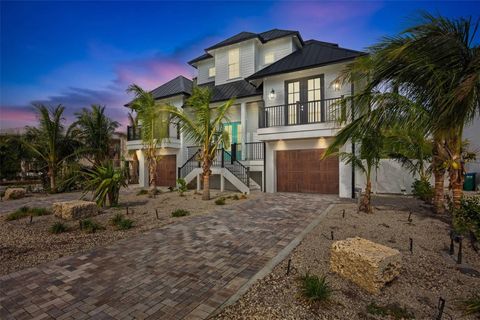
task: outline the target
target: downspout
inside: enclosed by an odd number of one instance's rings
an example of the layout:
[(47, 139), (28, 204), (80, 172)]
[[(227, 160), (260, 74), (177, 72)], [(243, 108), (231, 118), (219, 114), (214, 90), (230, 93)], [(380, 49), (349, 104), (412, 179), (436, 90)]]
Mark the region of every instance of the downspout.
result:
[[(352, 173), (351, 181), (352, 179), (351, 192), (351, 198), (354, 199), (355, 199), (355, 165), (353, 161), (352, 163)], [(352, 96), (351, 105), (351, 121), (353, 122), (355, 118), (354, 109), (354, 102), (353, 98), (354, 94), (354, 84), (352, 79), (351, 88), (351, 98)], [(352, 154), (355, 155), (355, 144), (356, 143), (352, 142)]]
[(263, 174), (263, 191), (265, 194), (266, 190), (266, 157), (266, 143), (267, 142), (263, 141), (263, 152), (264, 156), (263, 163), (264, 161)]

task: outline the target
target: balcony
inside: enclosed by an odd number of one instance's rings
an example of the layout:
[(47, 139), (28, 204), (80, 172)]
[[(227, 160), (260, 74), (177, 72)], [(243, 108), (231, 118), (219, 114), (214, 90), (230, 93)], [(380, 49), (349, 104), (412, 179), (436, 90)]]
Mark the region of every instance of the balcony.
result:
[[(131, 126), (127, 126), (127, 143), (126, 145), (128, 150), (143, 149), (144, 145), (142, 138), (142, 126), (137, 126), (133, 127)], [(159, 148), (163, 147), (168, 148), (180, 148), (180, 132), (178, 126), (176, 130), (169, 128), (169, 137), (165, 138), (158, 142), (158, 146)]]
[(130, 141), (141, 140), (141, 126), (137, 126), (133, 127), (131, 126), (127, 126), (127, 141)]
[(274, 127), (289, 126), (335, 122), (340, 116), (346, 116), (346, 104), (342, 102), (343, 96), (341, 97), (304, 102), (299, 102), (292, 104), (264, 107), (260, 108), (259, 113), (259, 128), (269, 128)]

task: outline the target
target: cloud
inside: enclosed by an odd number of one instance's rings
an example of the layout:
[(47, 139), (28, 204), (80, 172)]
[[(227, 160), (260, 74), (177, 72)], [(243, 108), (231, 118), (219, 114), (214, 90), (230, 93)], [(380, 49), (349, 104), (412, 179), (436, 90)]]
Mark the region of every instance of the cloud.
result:
[(20, 129), (27, 125), (35, 125), (37, 119), (33, 109), (33, 107), (23, 106), (12, 106), (0, 105), (0, 131), (10, 128), (16, 128)]

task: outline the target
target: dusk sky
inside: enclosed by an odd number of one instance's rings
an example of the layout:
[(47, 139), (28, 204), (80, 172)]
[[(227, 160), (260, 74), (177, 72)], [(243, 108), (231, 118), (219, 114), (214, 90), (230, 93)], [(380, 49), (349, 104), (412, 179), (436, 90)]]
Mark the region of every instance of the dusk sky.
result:
[(111, 1), (87, 2), (49, 2), (1, 1), (0, 56), (0, 129), (17, 128), (35, 124), (36, 120), (32, 107), (32, 102), (40, 102), (49, 105), (62, 104), (66, 106), (66, 118), (71, 120), (73, 114), (83, 107), (95, 104), (105, 105), (111, 117), (125, 124), (128, 110), (123, 106), (130, 98), (125, 92), (128, 84), (135, 83), (147, 89), (152, 89), (179, 75), (191, 78), (196, 71), (187, 64), (188, 60), (202, 54), (204, 48), (241, 31), (262, 32), (273, 28), (299, 30), (304, 40), (315, 39), (338, 43), (343, 47), (360, 50), (372, 44), (382, 36), (395, 34), (412, 23), (412, 18), (421, 10), (442, 14), (449, 17), (472, 16), (477, 19), (480, 11), (480, 1), (460, 2), (359, 1), (311, 2), (294, 1), (288, 2), (115, 2)]

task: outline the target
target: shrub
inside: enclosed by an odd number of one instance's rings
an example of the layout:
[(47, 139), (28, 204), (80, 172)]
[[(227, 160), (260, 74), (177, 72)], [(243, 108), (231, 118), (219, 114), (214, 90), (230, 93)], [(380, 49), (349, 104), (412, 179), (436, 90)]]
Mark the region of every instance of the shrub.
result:
[(112, 161), (109, 161), (102, 165), (98, 165), (90, 169), (86, 169), (83, 173), (86, 180), (84, 193), (92, 192), (96, 203), (100, 206), (105, 206), (108, 199), (109, 206), (114, 206), (118, 205), (118, 200), (121, 187), (127, 187), (127, 175), (125, 169), (119, 169), (115, 168)]
[(11, 213), (6, 216), (6, 220), (9, 221), (15, 220), (23, 218), (30, 216), (40, 216), (52, 214), (50, 213), (52, 212), (45, 208), (35, 208), (37, 207), (32, 208), (25, 206), (24, 206)]
[(329, 300), (331, 296), (333, 291), (327, 281), (325, 276), (320, 277), (306, 273), (304, 277), (300, 277), (301, 283), (302, 294), (307, 298), (312, 301), (324, 301)]
[(377, 305), (374, 301), (367, 306), (367, 312), (370, 314), (384, 317), (389, 316), (395, 320), (406, 319), (415, 319), (414, 314), (399, 305), (395, 303), (393, 304), (389, 304), (385, 306)]
[(181, 217), (190, 215), (190, 212), (187, 210), (181, 209), (177, 209), (171, 213), (171, 216), (174, 217)]
[(467, 315), (471, 315), (475, 314), (480, 315), (480, 293), (476, 294), (471, 297), (464, 300), (460, 301), (460, 308), (466, 316)]
[(119, 213), (117, 213), (110, 221), (112, 225), (118, 225), (124, 218), (123, 214)]
[(480, 196), (475, 196), (473, 197), (463, 197), (461, 200), (461, 204), (459, 209), (454, 210), (453, 215), (453, 227), (457, 233), (467, 235), (471, 232), (474, 234), (477, 239), (480, 239)]
[(50, 228), (50, 233), (55, 234), (59, 234), (67, 231), (68, 229), (66, 225), (61, 222), (55, 222)]
[(117, 229), (121, 230), (125, 230), (129, 229), (133, 227), (133, 220), (127, 219), (122, 215), (123, 214), (118, 213), (110, 220), (111, 224), (117, 227)]
[(218, 205), (225, 205), (225, 203), (226, 199), (223, 197), (222, 197), (218, 199), (216, 201), (215, 199), (215, 204)]
[(231, 197), (233, 200), (240, 200), (240, 197), (236, 194)]
[(102, 225), (90, 219), (83, 219), (85, 220), (80, 220), (79, 225), (80, 223), (80, 229), (88, 233), (94, 233), (98, 230), (103, 230), (104, 228)]
[(424, 201), (430, 202), (433, 198), (434, 194), (434, 189), (429, 182), (430, 181), (422, 180), (415, 180), (413, 184), (412, 185), (412, 192), (414, 196)]
[(142, 189), (137, 192), (137, 196), (143, 195), (147, 195), (149, 192), (149, 191), (145, 189)]
[(186, 191), (188, 191), (187, 183), (186, 183), (185, 179), (181, 178), (180, 178), (178, 179), (177, 180), (177, 190), (180, 196), (183, 196)]

